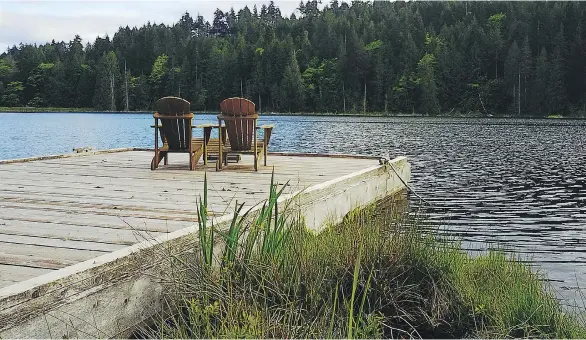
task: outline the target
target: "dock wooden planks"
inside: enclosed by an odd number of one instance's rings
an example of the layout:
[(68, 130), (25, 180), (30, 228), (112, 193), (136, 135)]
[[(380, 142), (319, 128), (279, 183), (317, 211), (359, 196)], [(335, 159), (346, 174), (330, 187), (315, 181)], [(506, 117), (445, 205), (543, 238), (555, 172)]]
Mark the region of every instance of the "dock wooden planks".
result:
[(169, 164), (151, 172), (149, 167), (153, 152), (141, 151), (106, 153), (0, 164), (0, 288), (4, 287), (120, 249), (133, 244), (193, 225), (197, 222), (195, 209), (197, 200), (203, 189), (204, 171), (208, 177), (208, 200), (211, 213), (219, 217), (229, 213), (237, 200), (251, 206), (267, 198), (272, 168), (279, 183), (290, 182), (286, 192), (293, 192), (379, 164), (376, 159), (269, 155), (267, 167), (259, 167), (258, 173), (252, 169), (252, 156), (244, 156), (240, 163), (230, 165), (220, 172), (216, 172), (214, 163), (205, 168), (200, 162), (196, 171), (190, 171), (186, 154), (170, 154)]

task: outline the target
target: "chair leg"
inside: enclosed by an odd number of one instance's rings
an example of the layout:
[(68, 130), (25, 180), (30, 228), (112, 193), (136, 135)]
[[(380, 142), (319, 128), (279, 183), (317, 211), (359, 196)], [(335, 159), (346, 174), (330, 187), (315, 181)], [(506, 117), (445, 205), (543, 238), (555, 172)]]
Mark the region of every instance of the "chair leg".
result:
[(151, 164), (151, 170), (155, 170), (157, 167), (158, 163), (157, 161), (159, 154), (158, 150), (155, 150), (155, 154), (152, 159)]
[(191, 170), (195, 170), (196, 166), (204, 151), (203, 148), (201, 148), (199, 149), (193, 153), (192, 160), (192, 166)]
[(267, 164), (267, 147), (265, 144), (265, 148), (263, 150), (264, 165), (266, 168)]
[(168, 153), (166, 153), (164, 157), (164, 165), (168, 165)]
[(257, 171), (258, 171), (258, 156), (255, 152), (254, 157), (254, 170)]
[(155, 170), (159, 165), (161, 161), (162, 160), (167, 158), (168, 157), (168, 153), (166, 151), (164, 152), (159, 152), (158, 154), (156, 153), (151, 162), (151, 170)]

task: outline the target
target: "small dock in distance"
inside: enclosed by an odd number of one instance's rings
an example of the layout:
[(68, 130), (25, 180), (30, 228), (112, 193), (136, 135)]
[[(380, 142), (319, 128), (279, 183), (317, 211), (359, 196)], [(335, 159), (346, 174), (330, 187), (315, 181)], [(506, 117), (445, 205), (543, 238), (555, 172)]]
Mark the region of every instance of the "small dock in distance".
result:
[[(132, 307), (103, 303), (100, 308), (90, 308), (96, 300), (109, 294), (131, 294), (124, 287), (133, 285), (140, 273), (127, 273), (109, 283), (89, 281), (79, 285), (86, 277), (95, 277), (97, 272), (106, 272), (143, 247), (182, 237), (197, 224), (196, 202), (203, 193), (204, 173), (208, 182), (208, 206), (212, 217), (219, 225), (231, 215), (237, 201), (251, 207), (267, 198), (273, 169), (276, 183), (290, 183), (285, 190), (285, 199), (298, 199), (309, 228), (319, 229), (326, 221), (337, 222), (350, 210), (404, 189), (403, 180), (408, 181), (410, 177), (410, 165), (403, 156), (392, 161), (391, 169), (374, 157), (326, 156), (299, 154), (268, 154), (268, 166), (253, 170), (251, 156), (244, 156), (239, 163), (231, 163), (223, 171), (216, 172), (214, 163), (204, 166), (200, 162), (196, 171), (188, 171), (188, 155), (170, 153), (168, 165), (151, 172), (149, 166), (153, 152), (128, 149), (64, 156), (0, 162), (0, 302), (0, 337), (88, 337), (105, 336), (91, 327), (82, 332), (70, 326), (59, 326), (60, 315), (70, 314), (82, 318), (91, 310), (102, 315), (112, 315), (111, 320), (101, 320), (98, 328), (106, 330), (108, 336), (120, 336), (144, 314), (145, 302), (136, 301)], [(138, 296), (128, 296), (119, 301), (127, 301)], [(139, 294), (147, 294), (150, 290), (146, 289)], [(85, 328), (81, 322), (76, 327)]]

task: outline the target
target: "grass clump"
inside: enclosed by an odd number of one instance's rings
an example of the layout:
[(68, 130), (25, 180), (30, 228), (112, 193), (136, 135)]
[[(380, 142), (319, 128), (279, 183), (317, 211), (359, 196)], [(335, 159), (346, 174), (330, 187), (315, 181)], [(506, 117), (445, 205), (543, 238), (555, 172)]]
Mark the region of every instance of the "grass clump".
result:
[[(201, 248), (191, 259), (184, 261), (177, 278), (169, 278), (167, 297), (170, 313), (160, 316), (155, 324), (141, 329), (140, 336), (162, 338), (385, 338), (408, 337), (434, 338), (477, 337), (519, 337), (564, 338), (586, 337), (585, 325), (573, 315), (566, 314), (552, 292), (528, 266), (497, 251), (472, 258), (454, 241), (439, 237), (419, 220), (405, 214), (401, 204), (392, 200), (349, 214), (341, 224), (329, 227), (318, 234), (306, 230), (296, 215), (279, 212), (277, 203), (280, 192), (272, 181), (270, 197), (257, 214), (241, 213), (242, 205), (236, 205), (233, 219), (228, 231), (216, 231), (225, 245), (215, 262), (217, 266), (210, 266), (210, 238), (200, 238)], [(203, 223), (199, 232), (211, 236), (211, 227)], [(206, 207), (203, 202), (198, 211), (201, 216)]]

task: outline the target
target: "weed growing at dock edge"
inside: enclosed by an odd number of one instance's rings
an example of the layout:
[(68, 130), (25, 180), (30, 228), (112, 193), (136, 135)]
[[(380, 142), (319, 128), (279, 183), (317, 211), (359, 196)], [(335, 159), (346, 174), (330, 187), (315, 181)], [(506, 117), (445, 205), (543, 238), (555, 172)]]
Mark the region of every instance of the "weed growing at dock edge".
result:
[(351, 213), (341, 224), (328, 227), (318, 235), (309, 231), (289, 212), (278, 212), (277, 201), (281, 192), (271, 181), (270, 197), (256, 215), (240, 214), (242, 206), (236, 205), (234, 217), (228, 231), (216, 231), (225, 246), (214, 266), (209, 266), (207, 252), (197, 252), (184, 266), (180, 279), (170, 278), (167, 292), (172, 316), (161, 317), (155, 326), (145, 327), (139, 332), (141, 336), (160, 338), (306, 338), (491, 337), (585, 338), (586, 331), (583, 321), (565, 313), (551, 291), (529, 267), (496, 251), (473, 259), (462, 250), (457, 242), (438, 237), (418, 220), (403, 213), (397, 202), (380, 202), (375, 206)]

